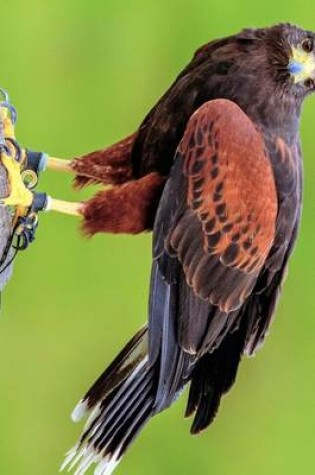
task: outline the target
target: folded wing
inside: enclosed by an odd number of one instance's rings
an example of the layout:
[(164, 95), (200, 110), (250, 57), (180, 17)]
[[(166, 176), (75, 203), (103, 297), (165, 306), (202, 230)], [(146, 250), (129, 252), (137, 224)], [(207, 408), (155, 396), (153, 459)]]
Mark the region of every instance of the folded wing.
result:
[(203, 341), (213, 343), (212, 335), (204, 336), (214, 330), (209, 321), (215, 321), (218, 329), (218, 338), (223, 339), (222, 329), (231, 330), (230, 322), (237, 319), (242, 305), (253, 290), (274, 241), (277, 215), (277, 194), (272, 168), (265, 150), (263, 139), (248, 116), (233, 102), (221, 99), (207, 102), (191, 117), (177, 152), (174, 165), (160, 204), (154, 230), (154, 255), (160, 273), (169, 284), (177, 283), (179, 289), (178, 308), (176, 317), (178, 338), (180, 346), (190, 352), (198, 351)]

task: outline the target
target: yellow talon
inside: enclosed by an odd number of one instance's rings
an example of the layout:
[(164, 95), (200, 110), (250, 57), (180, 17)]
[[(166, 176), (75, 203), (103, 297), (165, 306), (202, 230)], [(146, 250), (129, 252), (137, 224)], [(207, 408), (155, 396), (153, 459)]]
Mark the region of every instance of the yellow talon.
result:
[(6, 206), (17, 206), (25, 208), (29, 208), (33, 201), (33, 193), (25, 187), (21, 175), (21, 167), (20, 163), (15, 160), (10, 156), (5, 153), (1, 153), (1, 161), (3, 165), (7, 170), (10, 189), (10, 195), (7, 197), (1, 200), (2, 204)]

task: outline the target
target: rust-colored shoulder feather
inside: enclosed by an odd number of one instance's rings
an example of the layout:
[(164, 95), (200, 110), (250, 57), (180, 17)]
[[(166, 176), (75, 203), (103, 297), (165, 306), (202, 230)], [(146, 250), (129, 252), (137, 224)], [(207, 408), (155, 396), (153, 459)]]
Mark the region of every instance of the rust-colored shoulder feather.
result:
[(263, 140), (251, 121), (237, 105), (228, 100), (215, 100), (205, 104), (193, 115), (188, 124), (179, 148), (171, 180), (176, 180), (178, 175), (182, 175), (182, 183), (174, 185), (186, 188), (181, 205), (184, 209), (180, 216), (172, 222), (168, 230), (166, 242), (170, 253), (175, 253), (183, 266), (187, 281), (199, 297), (207, 299), (212, 303), (219, 306), (222, 311), (230, 311), (240, 306), (251, 291), (270, 250), (274, 239), (277, 211), (277, 195), (271, 165), (265, 151)]

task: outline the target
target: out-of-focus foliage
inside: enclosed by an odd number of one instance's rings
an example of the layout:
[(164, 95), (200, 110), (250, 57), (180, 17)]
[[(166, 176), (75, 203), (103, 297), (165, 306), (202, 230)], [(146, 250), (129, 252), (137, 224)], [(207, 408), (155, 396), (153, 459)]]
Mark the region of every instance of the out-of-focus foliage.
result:
[[(286, 0), (285, 5), (268, 0), (257, 2), (241, 0), (237, 2), (142, 0), (66, 0), (13, 0), (1, 3), (1, 47), (0, 84), (8, 90), (19, 112), (18, 137), (23, 144), (38, 150), (46, 150), (57, 156), (72, 157), (111, 143), (134, 130), (150, 108), (168, 86), (199, 45), (219, 36), (228, 35), (248, 26), (263, 26), (282, 21), (292, 21), (308, 28), (314, 27), (311, 3)], [(49, 214), (42, 216), (36, 243), (16, 261), (14, 276), (4, 293), (0, 326), (0, 473), (4, 475), (55, 475), (64, 452), (74, 443), (80, 429), (71, 423), (68, 416), (73, 406), (126, 340), (146, 319), (151, 246), (150, 237), (98, 236), (89, 242), (79, 236), (76, 219)], [(299, 244), (291, 263), (290, 274), (271, 334), (263, 351), (254, 359), (243, 363), (235, 389), (222, 404), (219, 418), (207, 433), (197, 438), (189, 437), (189, 423), (182, 419), (185, 397), (170, 410), (156, 418), (143, 433), (117, 472), (132, 475), (189, 474), (250, 475), (311, 473), (313, 466), (315, 404), (315, 332), (314, 273), (315, 143), (315, 99), (308, 99), (303, 115), (302, 129), (306, 182), (304, 215)], [(47, 172), (39, 187), (60, 198), (78, 199), (70, 187), (71, 177)], [(83, 192), (79, 198), (89, 196), (90, 192)]]

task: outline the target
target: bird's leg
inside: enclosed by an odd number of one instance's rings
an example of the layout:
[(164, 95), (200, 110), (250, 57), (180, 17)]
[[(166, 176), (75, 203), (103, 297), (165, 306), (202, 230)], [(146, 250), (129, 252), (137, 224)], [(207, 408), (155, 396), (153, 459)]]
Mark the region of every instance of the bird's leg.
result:
[[(103, 229), (100, 222), (102, 212), (98, 216), (92, 217), (91, 211), (94, 205), (98, 205), (99, 200), (108, 212), (108, 204), (103, 204), (104, 198), (107, 203), (111, 200), (111, 206), (117, 207), (117, 203), (112, 202), (115, 196), (118, 201), (125, 192), (127, 196), (129, 189), (138, 193), (137, 188), (143, 188), (142, 180), (132, 182), (132, 166), (131, 159), (132, 149), (136, 134), (135, 134), (106, 149), (90, 153), (82, 157), (71, 160), (64, 160), (41, 153), (29, 151), (23, 151), (25, 158), (22, 170), (10, 160), (4, 163), (9, 173), (11, 186), (11, 190), (15, 190), (7, 199), (3, 200), (3, 204), (21, 206), (25, 208), (32, 206), (33, 193), (25, 187), (23, 181), (29, 172), (35, 176), (35, 182), (37, 182), (37, 175), (45, 169), (57, 171), (75, 173), (75, 186), (80, 188), (89, 184), (98, 183), (109, 185), (114, 185), (114, 188), (105, 190), (89, 201), (85, 203), (68, 202), (48, 197), (46, 210), (56, 211), (65, 214), (84, 217), (84, 222), (83, 226), (90, 235)], [(131, 183), (130, 188), (124, 189), (123, 184)], [(149, 185), (149, 179), (144, 182)], [(94, 219), (95, 225), (90, 224)], [(85, 211), (89, 218), (85, 218)], [(138, 198), (141, 199), (141, 193)]]
[(125, 138), (119, 142), (105, 149), (99, 150), (85, 155), (72, 161), (71, 167), (76, 176), (74, 184), (76, 188), (81, 188), (87, 185), (96, 183), (117, 185), (125, 183), (132, 179), (132, 150), (137, 134), (137, 133)]
[(99, 232), (108, 233), (118, 233), (137, 234), (147, 230), (152, 230), (157, 207), (165, 184), (165, 178), (155, 172), (147, 175), (137, 180), (133, 180), (121, 185), (115, 186), (102, 191), (98, 193), (91, 199), (82, 205), (79, 212), (83, 217), (82, 229), (88, 235), (93, 235)]
[(9, 196), (3, 197), (0, 203), (4, 206), (16, 207), (20, 215), (26, 216), (29, 210), (38, 210), (48, 209), (72, 215), (82, 215), (82, 209), (86, 209), (79, 203), (71, 203), (49, 197), (44, 193), (33, 193), (32, 191), (38, 183), (38, 175), (46, 168), (57, 171), (71, 172), (76, 175), (75, 186), (80, 187), (94, 183), (100, 183), (108, 185), (115, 185), (125, 183), (132, 179), (132, 150), (137, 134), (127, 137), (114, 145), (104, 150), (97, 151), (72, 160), (63, 160), (54, 157), (50, 157), (44, 153), (21, 149), (15, 137), (16, 110), (9, 102), (9, 98), (6, 92), (0, 89), (0, 95), (3, 99), (0, 105), (0, 164), (6, 169), (9, 189)]
[(52, 157), (48, 156), (46, 162), (46, 168), (50, 170), (58, 171), (63, 172), (68, 172), (72, 173), (74, 172), (71, 165), (74, 162), (71, 160), (69, 160)]
[(78, 202), (70, 202), (52, 198), (48, 196), (47, 205), (45, 211), (53, 211), (73, 216), (82, 216), (82, 214), (81, 210), (83, 206), (83, 204)]
[(88, 235), (93, 235), (99, 232), (108, 233), (118, 233), (137, 234), (153, 228), (153, 224), (158, 203), (165, 184), (165, 178), (157, 173), (151, 173), (137, 180), (132, 180), (122, 185), (117, 185), (101, 191), (89, 200), (81, 203), (70, 202), (49, 198), (46, 210), (76, 216), (81, 216), (83, 220), (82, 227), (83, 231)]
[(105, 149), (99, 150), (71, 160), (65, 160), (31, 152), (28, 154), (30, 167), (38, 171), (45, 169), (56, 171), (72, 173), (76, 175), (74, 185), (77, 188), (81, 188), (90, 184), (96, 184), (115, 185), (124, 183), (132, 179), (132, 167), (131, 160), (132, 148), (137, 134), (134, 134)]

